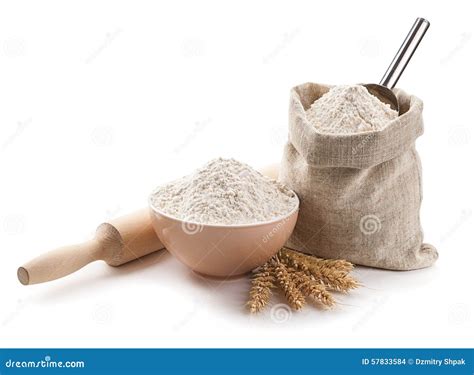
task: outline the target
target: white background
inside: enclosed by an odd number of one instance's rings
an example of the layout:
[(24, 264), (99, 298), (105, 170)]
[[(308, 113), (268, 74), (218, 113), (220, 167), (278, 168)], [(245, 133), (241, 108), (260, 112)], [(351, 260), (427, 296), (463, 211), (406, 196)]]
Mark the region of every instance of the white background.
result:
[[(473, 347), (473, 165), (474, 161), (472, 71), (474, 65), (472, 12), (469, 2), (422, 2), (313, 1), (237, 1), (110, 2), (18, 1), (0, 3), (0, 345), (4, 347), (71, 346), (181, 347), (186, 346), (303, 346), (326, 347), (377, 346), (393, 347), (414, 346)], [(168, 254), (155, 254), (117, 269), (98, 261), (69, 277), (46, 284), (24, 287), (16, 279), (16, 267), (41, 252), (90, 237), (98, 223), (146, 205), (148, 193), (157, 185), (187, 173), (216, 156), (234, 157), (256, 167), (279, 161), (286, 134), (289, 89), (296, 84), (311, 81), (334, 84), (378, 82), (417, 15), (425, 17), (433, 24), (398, 86), (424, 99), (425, 134), (416, 142), (424, 168), (424, 198), (421, 215), (426, 240), (439, 248), (440, 258), (433, 268), (410, 272), (393, 272), (357, 267), (355, 274), (366, 286), (340, 299), (337, 310), (324, 312), (309, 307), (286, 318), (268, 312), (252, 317), (243, 308), (249, 284), (246, 278), (223, 283), (198, 278)]]

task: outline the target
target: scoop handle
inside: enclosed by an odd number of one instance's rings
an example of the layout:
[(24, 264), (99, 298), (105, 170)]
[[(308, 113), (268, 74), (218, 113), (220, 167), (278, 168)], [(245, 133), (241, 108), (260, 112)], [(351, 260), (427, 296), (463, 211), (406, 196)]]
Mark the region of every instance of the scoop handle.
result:
[(380, 82), (380, 85), (384, 86), (390, 89), (394, 88), (403, 72), (411, 59), (419, 44), (423, 38), (430, 25), (428, 20), (421, 18), (417, 18), (405, 39)]
[(88, 264), (101, 258), (101, 254), (102, 246), (100, 242), (94, 239), (83, 243), (61, 247), (43, 254), (31, 260), (18, 269), (17, 275), (20, 282), (24, 285), (30, 285), (54, 280), (70, 274), (80, 269)]

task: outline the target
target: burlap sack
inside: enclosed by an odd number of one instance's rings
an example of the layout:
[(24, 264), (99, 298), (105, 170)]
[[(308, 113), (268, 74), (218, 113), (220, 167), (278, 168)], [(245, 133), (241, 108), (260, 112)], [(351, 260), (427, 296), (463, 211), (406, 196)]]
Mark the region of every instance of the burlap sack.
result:
[(343, 258), (360, 265), (397, 270), (409, 270), (431, 266), (439, 256), (433, 246), (422, 243), (423, 235), (419, 218), (419, 211), (422, 198), (421, 179), (421, 165), (415, 147), (415, 139), (423, 133), (422, 109), (423, 105), (421, 100), (400, 90), (396, 91), (401, 107), (401, 115), (383, 130), (364, 134), (346, 135), (321, 135), (306, 119), (305, 110), (324, 93), (328, 91), (329, 86), (309, 83), (295, 87), (291, 92), (289, 119), (289, 140), (285, 147), (279, 179), (298, 194), (301, 204), (298, 221), (294, 232), (288, 243), (289, 248), (327, 258)]

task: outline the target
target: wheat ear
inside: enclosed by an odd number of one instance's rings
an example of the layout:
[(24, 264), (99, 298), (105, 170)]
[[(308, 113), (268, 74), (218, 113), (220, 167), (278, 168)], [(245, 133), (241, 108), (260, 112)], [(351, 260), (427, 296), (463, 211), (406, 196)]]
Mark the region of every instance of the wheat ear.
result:
[(357, 280), (348, 274), (347, 269), (346, 261), (340, 261), (341, 269), (337, 269), (335, 261), (332, 263), (318, 262), (314, 262), (314, 259), (320, 259), (313, 256), (295, 252), (286, 248), (281, 250), (280, 258), (288, 265), (312, 277), (316, 281), (324, 285), (329, 289), (341, 292), (346, 292), (360, 286)]
[(246, 305), (249, 309), (251, 313), (257, 313), (263, 310), (269, 302), (271, 298), (272, 294), (272, 289), (276, 287), (275, 283), (275, 279), (271, 265), (267, 261), (267, 263), (255, 271), (251, 283), (251, 288), (249, 294), (249, 299)]
[(336, 303), (334, 299), (330, 293), (326, 290), (325, 286), (317, 282), (305, 273), (302, 271), (298, 271), (294, 269), (290, 274), (298, 288), (303, 294), (305, 296), (310, 298), (326, 307), (333, 307)]
[(274, 274), (276, 281), (282, 290), (289, 304), (292, 308), (296, 310), (300, 310), (304, 306), (306, 301), (303, 293), (299, 290), (297, 286), (293, 280), (285, 264), (276, 257), (273, 261), (274, 267)]

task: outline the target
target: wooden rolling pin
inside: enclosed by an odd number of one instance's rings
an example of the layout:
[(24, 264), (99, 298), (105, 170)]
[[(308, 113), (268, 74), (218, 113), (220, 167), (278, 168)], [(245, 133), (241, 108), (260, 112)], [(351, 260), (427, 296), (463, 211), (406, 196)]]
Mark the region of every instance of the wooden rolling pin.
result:
[[(164, 248), (154, 231), (152, 227), (148, 209), (143, 209), (136, 212), (114, 219), (107, 223), (103, 223), (97, 228), (95, 236), (92, 240), (79, 244), (62, 247), (39, 256), (20, 267), (17, 272), (18, 279), (24, 285), (37, 284), (61, 278), (68, 275), (97, 260), (102, 260), (112, 266), (118, 266)], [(273, 179), (278, 179), (278, 163), (260, 169), (261, 173)]]
[(164, 248), (152, 228), (148, 209), (143, 209), (136, 212), (120, 217), (99, 225), (93, 239), (83, 243), (62, 247), (39, 256), (20, 267), (17, 273), (19, 281), (25, 285), (35, 284), (54, 280), (68, 275), (97, 260), (102, 260), (112, 266), (118, 266)]

